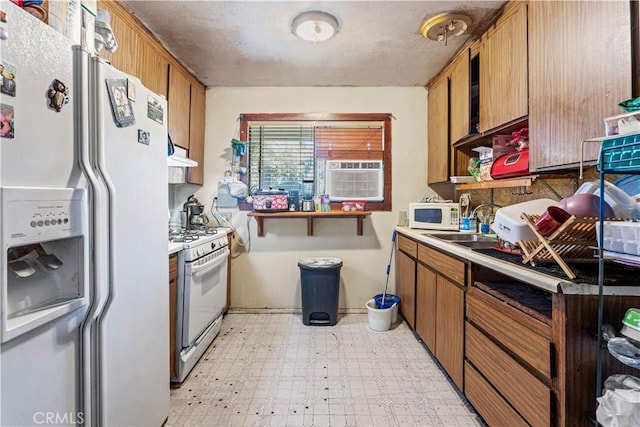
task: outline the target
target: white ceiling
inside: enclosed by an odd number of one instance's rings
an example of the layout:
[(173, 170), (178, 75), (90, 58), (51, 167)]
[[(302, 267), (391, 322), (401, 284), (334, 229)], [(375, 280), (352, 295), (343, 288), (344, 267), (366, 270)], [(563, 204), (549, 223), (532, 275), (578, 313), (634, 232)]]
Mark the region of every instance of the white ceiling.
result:
[[(469, 38), (483, 31), (506, 1), (227, 1), (193, 1), (183, 0), (161, 1), (127, 0), (125, 4), (156, 36), (169, 50), (207, 86), (245, 87), (250, 86), (423, 86), (434, 77)], [(341, 27), (339, 33), (327, 42), (315, 44), (302, 41), (291, 33), (291, 22), (298, 13), (310, 10), (322, 10), (337, 16)], [(427, 19), (444, 11), (461, 12), (471, 17), (472, 21), (467, 34), (449, 39), (447, 45), (425, 39), (419, 32), (421, 24)]]

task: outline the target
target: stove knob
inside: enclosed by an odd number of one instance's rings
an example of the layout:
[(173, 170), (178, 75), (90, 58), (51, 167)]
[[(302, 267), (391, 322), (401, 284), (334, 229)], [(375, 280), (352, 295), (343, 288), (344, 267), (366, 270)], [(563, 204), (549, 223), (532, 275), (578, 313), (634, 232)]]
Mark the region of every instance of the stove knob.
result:
[(214, 250), (216, 249), (216, 242), (212, 242), (211, 245), (211, 249)]

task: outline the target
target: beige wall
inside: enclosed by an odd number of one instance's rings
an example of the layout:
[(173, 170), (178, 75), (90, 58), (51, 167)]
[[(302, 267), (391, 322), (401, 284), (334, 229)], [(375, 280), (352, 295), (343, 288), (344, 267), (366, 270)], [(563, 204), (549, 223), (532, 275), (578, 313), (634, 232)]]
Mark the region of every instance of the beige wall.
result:
[[(207, 110), (205, 144), (205, 184), (196, 195), (209, 211), (212, 200), (217, 192), (217, 184), (231, 159), (230, 140), (238, 135), (238, 116), (243, 113), (391, 113), (397, 119), (392, 121), (393, 191), (393, 212), (375, 212), (365, 220), (364, 236), (356, 236), (356, 219), (318, 220), (314, 221), (314, 236), (306, 236), (306, 220), (265, 220), (266, 237), (256, 237), (256, 220), (247, 221), (246, 214), (235, 209), (220, 209), (232, 213), (232, 223), (237, 227), (231, 272), (231, 307), (238, 309), (267, 308), (300, 309), (300, 274), (297, 262), (304, 257), (327, 256), (342, 258), (344, 264), (341, 273), (340, 308), (345, 309), (364, 309), (365, 301), (383, 290), (391, 247), (391, 237), (400, 210), (406, 211), (409, 202), (434, 193), (426, 186), (426, 91), (422, 88), (319, 88), (299, 87), (284, 88), (212, 88), (207, 91)], [(395, 292), (394, 267), (388, 284), (389, 292)], [(237, 245), (238, 239), (251, 242), (244, 248)]]

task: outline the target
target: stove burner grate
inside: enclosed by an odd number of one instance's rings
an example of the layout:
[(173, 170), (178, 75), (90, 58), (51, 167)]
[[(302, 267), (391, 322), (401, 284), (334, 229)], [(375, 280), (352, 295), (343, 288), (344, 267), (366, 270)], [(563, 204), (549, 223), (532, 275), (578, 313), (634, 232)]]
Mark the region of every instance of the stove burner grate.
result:
[(191, 242), (197, 240), (201, 237), (216, 235), (218, 230), (210, 228), (193, 229), (189, 230), (182, 228), (180, 229), (170, 229), (168, 237), (170, 242), (180, 243), (181, 242)]

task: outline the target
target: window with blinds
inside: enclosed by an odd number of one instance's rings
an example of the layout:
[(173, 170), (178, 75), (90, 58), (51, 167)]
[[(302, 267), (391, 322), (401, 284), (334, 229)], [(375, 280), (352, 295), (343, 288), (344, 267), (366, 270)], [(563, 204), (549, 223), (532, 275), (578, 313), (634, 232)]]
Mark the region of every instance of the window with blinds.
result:
[(287, 191), (296, 190), (301, 194), (315, 194), (315, 158), (314, 127), (307, 125), (281, 124), (263, 124), (249, 125), (248, 130), (249, 166), (249, 189), (282, 189)]
[[(377, 114), (334, 114), (324, 115), (302, 114), (242, 114), (241, 119), (241, 138), (248, 140), (248, 152), (245, 160), (248, 167), (247, 183), (252, 192), (256, 190), (281, 189), (286, 191), (297, 190), (300, 196), (307, 195), (315, 196), (326, 193), (327, 175), (327, 161), (350, 161), (373, 162), (384, 166), (383, 195), (380, 205), (385, 210), (390, 209), (391, 176), (390, 127), (389, 115)], [(361, 194), (364, 200), (373, 200), (369, 194)]]

